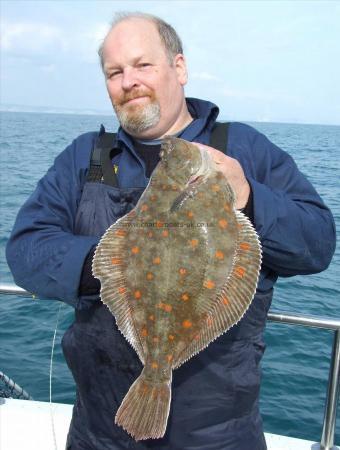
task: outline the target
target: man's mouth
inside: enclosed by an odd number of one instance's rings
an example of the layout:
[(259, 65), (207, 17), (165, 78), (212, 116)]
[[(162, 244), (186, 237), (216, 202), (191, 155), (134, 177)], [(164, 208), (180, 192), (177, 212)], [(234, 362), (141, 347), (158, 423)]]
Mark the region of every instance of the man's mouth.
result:
[(146, 96), (140, 96), (131, 98), (124, 100), (122, 104), (124, 104), (122, 105), (136, 103), (140, 102), (149, 97), (149, 96), (144, 95)]

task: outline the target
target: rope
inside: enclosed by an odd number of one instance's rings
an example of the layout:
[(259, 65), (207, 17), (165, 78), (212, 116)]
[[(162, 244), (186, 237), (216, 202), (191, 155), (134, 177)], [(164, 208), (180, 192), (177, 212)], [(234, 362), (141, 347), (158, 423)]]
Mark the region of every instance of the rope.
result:
[(57, 442), (55, 428), (54, 417), (52, 401), (52, 380), (53, 364), (54, 350), (57, 331), (57, 330), (59, 323), (60, 313), (63, 306), (63, 305), (62, 301), (61, 303), (60, 301), (58, 310), (57, 315), (56, 323), (53, 336), (52, 343), (50, 362), (49, 381), (49, 395), (50, 409), (51, 419), (52, 431), (54, 447), (55, 450), (58, 450), (57, 446)]

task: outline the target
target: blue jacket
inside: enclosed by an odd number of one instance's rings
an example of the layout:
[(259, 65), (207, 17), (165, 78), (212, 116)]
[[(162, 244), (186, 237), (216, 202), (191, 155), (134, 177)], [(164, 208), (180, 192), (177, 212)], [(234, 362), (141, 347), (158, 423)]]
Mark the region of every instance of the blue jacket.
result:
[[(8, 261), (17, 283), (38, 295), (62, 299), (76, 307), (75, 322), (64, 335), (62, 344), (65, 357), (76, 382), (77, 394), (68, 440), (67, 448), (73, 450), (118, 450), (122, 449), (193, 450), (266, 450), (258, 406), (260, 375), (259, 363), (265, 348), (261, 337), (272, 296), (273, 286), (278, 276), (287, 276), (322, 271), (329, 263), (335, 247), (334, 226), (331, 214), (306, 178), (299, 172), (292, 158), (251, 127), (233, 122), (229, 128), (228, 155), (239, 160), (251, 185), (254, 205), (254, 222), (263, 245), (263, 263), (257, 293), (247, 313), (238, 324), (177, 370), (173, 378), (173, 397), (166, 435), (160, 440), (135, 443), (123, 430), (113, 424), (113, 416), (130, 386), (141, 370), (141, 365), (135, 353), (120, 334), (108, 309), (98, 302), (98, 296), (78, 297), (78, 286), (84, 260), (92, 247), (110, 224), (133, 207), (148, 181), (143, 163), (135, 152), (130, 137), (119, 129), (118, 140), (122, 151), (114, 162), (118, 167), (119, 189), (96, 183), (85, 183), (92, 148), (99, 133), (88, 133), (77, 138), (56, 160), (54, 165), (39, 183), (35, 191), (19, 212), (7, 249)], [(182, 138), (207, 144), (218, 110), (213, 104), (188, 98), (188, 106), (195, 120), (182, 134)]]
[[(326, 269), (330, 262), (335, 248), (335, 225), (331, 214), (311, 184), (299, 170), (291, 157), (250, 126), (239, 123), (231, 123), (229, 128), (228, 155), (239, 161), (251, 186), (254, 202), (254, 222), (263, 247), (263, 267), (258, 289), (265, 292), (272, 288), (278, 276), (286, 277), (295, 275), (316, 273)], [(31, 292), (40, 296), (57, 298), (75, 306), (79, 305), (78, 289), (83, 263), (92, 246), (98, 242), (99, 238), (74, 234), (76, 213), (80, 200), (89, 164), (91, 150), (99, 133), (92, 132), (81, 135), (56, 158), (54, 164), (39, 182), (36, 189), (19, 211), (7, 248), (7, 259), (16, 283)], [(119, 163), (119, 182), (121, 187), (145, 187), (147, 183), (143, 163), (133, 150), (131, 138), (120, 128), (118, 138), (123, 148)], [(218, 114), (218, 108), (211, 103), (190, 99), (190, 107), (198, 117), (182, 137), (188, 140), (208, 144), (212, 125)]]

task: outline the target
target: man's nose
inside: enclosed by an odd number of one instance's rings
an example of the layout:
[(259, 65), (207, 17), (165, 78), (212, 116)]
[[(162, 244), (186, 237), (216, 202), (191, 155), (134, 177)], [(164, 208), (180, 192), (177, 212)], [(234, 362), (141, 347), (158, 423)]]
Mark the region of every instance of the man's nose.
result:
[(137, 79), (136, 75), (136, 71), (132, 68), (125, 68), (123, 72), (122, 81), (122, 89), (127, 91), (132, 89), (134, 87), (139, 85), (138, 79)]

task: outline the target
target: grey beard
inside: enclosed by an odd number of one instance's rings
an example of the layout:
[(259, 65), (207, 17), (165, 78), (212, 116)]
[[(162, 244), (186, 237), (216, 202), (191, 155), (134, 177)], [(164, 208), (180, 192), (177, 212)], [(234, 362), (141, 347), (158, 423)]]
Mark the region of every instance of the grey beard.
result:
[(123, 129), (127, 131), (130, 134), (137, 134), (146, 130), (154, 126), (159, 122), (160, 118), (160, 106), (158, 102), (154, 102), (142, 108), (140, 112), (136, 113), (130, 113), (127, 111), (120, 111), (116, 110), (117, 117)]

